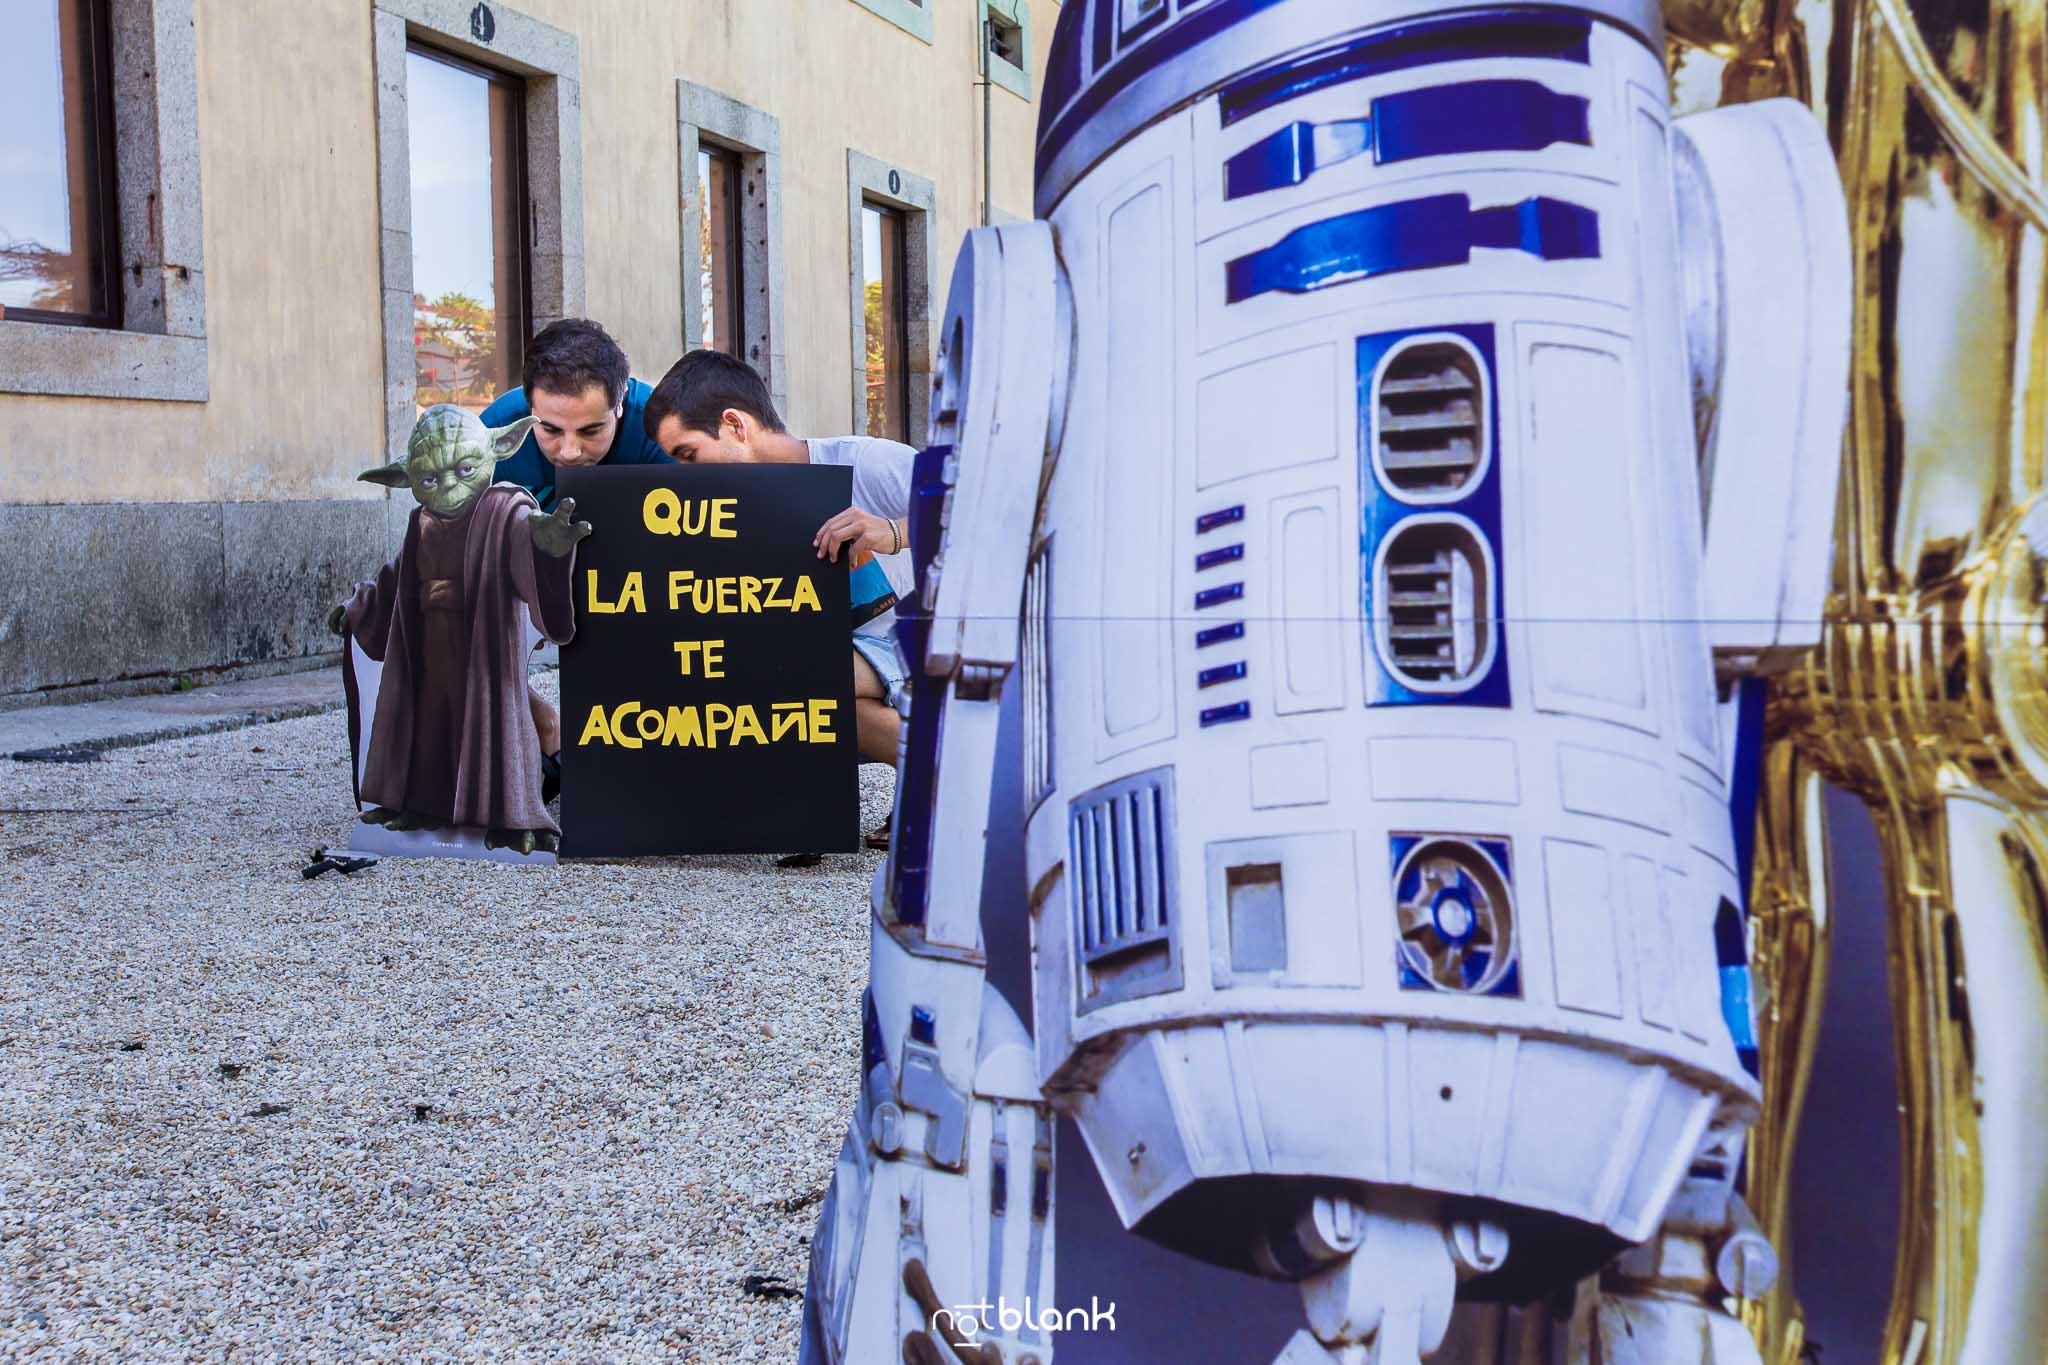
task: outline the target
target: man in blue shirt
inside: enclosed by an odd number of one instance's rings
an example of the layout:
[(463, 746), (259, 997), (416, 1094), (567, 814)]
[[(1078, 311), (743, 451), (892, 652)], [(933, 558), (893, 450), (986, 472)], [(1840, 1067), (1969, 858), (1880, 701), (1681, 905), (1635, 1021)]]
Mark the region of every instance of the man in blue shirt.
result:
[[(545, 512), (556, 507), (556, 468), (672, 462), (645, 430), (644, 410), (651, 393), (649, 386), (629, 377), (627, 355), (595, 321), (563, 318), (534, 335), (525, 352), (522, 387), (503, 394), (480, 414), (485, 427), (503, 427), (531, 414), (536, 423), (517, 450), (496, 466), (495, 481), (520, 484), (531, 492)], [(540, 742), (544, 801), (560, 792), (560, 713), (529, 687), (529, 704)]]
[(496, 480), (526, 486), (546, 512), (555, 510), (555, 468), (671, 462), (644, 429), (643, 413), (651, 391), (647, 384), (629, 378), (627, 355), (597, 323), (583, 319), (562, 319), (541, 330), (528, 344), (523, 369), (523, 387), (504, 393), (480, 414), (486, 427), (502, 427), (531, 414), (537, 423), (517, 450), (497, 466)]

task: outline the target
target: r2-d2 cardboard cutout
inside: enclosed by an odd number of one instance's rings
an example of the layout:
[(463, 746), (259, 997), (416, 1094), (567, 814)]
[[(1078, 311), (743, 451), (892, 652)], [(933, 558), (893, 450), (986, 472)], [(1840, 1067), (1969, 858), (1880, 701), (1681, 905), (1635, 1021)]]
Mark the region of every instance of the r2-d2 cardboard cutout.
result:
[[(1075, 0), (1062, 13), (1044, 81), (1034, 224), (969, 234), (942, 329), (939, 391), (913, 509), (923, 600), (903, 621), (916, 688), (900, 771), (896, 849), (878, 884), (863, 1090), (814, 1250), (805, 1360), (1051, 1360), (1053, 1324), (960, 1319), (959, 1305), (1087, 1300), (1050, 1275), (1049, 1109), (1073, 1116), (1125, 1226), (1192, 1257), (1300, 1284), (1308, 1322), (1282, 1360), (1414, 1362), (1440, 1342), (1455, 1297), (1527, 1300), (1578, 1280), (1657, 1232), (1680, 1188), (1706, 1263), (1748, 1234), (1730, 1189), (1758, 1100), (1728, 742), (1715, 676), (1754, 666), (1818, 616), (1816, 548), (1762, 546), (1749, 634), (1707, 625), (1701, 468), (1723, 430), (1746, 435), (1722, 460), (1772, 482), (1743, 492), (1831, 506), (1838, 419), (1758, 421), (1804, 387), (1839, 393), (1846, 359), (1846, 248), (1828, 148), (1802, 109), (1753, 105), (1696, 139), (1671, 127), (1657, 8), (1646, 2), (1465, 9), (1323, 0)], [(983, 825), (997, 697), (1021, 689), (1036, 1043), (982, 981), (978, 901)], [(1746, 282), (1722, 246), (1731, 214), (1765, 218), (1800, 250)], [(1780, 362), (1776, 393), (1724, 393), (1724, 352), (1759, 346)], [(1692, 1359), (1736, 1360), (1740, 1327), (1694, 1302)], [(1758, 1291), (1769, 1247), (1742, 1240), (1727, 1293)]]

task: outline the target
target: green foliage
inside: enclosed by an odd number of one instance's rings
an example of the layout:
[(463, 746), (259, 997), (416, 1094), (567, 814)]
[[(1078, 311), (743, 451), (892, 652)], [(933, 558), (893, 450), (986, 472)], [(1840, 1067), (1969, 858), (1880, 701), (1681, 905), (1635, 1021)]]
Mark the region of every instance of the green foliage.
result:
[(882, 281), (869, 281), (864, 288), (867, 433), (879, 434), (888, 431), (889, 387), (886, 360)]
[(494, 310), (471, 296), (452, 290), (429, 303), (415, 298), (416, 347), (423, 356), (429, 352), (448, 357), (451, 374), (437, 375), (432, 383), (427, 382), (423, 366), (416, 401), (422, 405), (443, 401), (465, 406), (477, 405), (496, 396), (499, 363), (497, 322)]

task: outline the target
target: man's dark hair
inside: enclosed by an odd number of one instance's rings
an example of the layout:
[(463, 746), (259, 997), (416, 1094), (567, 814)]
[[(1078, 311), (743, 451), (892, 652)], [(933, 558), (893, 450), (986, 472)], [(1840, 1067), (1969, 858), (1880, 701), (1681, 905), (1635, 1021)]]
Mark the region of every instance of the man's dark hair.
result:
[(630, 371), (625, 353), (600, 325), (590, 320), (572, 318), (555, 321), (533, 337), (525, 352), (522, 380), (529, 400), (536, 389), (569, 397), (580, 397), (589, 387), (601, 386), (610, 405), (617, 406), (624, 394)]
[(698, 348), (686, 354), (672, 366), (654, 388), (643, 413), (646, 433), (652, 440), (662, 420), (674, 415), (687, 429), (716, 433), (722, 412), (730, 407), (747, 413), (771, 432), (785, 431), (762, 376), (744, 360), (723, 352)]

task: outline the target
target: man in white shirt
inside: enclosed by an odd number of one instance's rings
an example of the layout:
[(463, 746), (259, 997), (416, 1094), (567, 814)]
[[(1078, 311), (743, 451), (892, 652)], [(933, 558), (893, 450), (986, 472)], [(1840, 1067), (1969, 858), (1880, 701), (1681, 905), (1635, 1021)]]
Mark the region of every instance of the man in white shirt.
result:
[[(871, 554), (900, 601), (914, 589), (914, 573), (908, 546), (907, 516), (914, 448), (897, 442), (872, 437), (797, 438), (784, 429), (761, 376), (744, 361), (721, 352), (696, 349), (679, 360), (657, 384), (645, 407), (646, 433), (676, 462), (747, 462), (846, 465), (852, 468), (852, 505), (826, 521), (813, 538), (818, 556), (836, 562), (842, 550), (858, 559)], [(908, 671), (894, 640), (894, 611), (887, 611), (857, 627), (853, 634), (857, 746), (863, 760), (895, 763), (900, 722), (898, 704), (907, 693)]]

